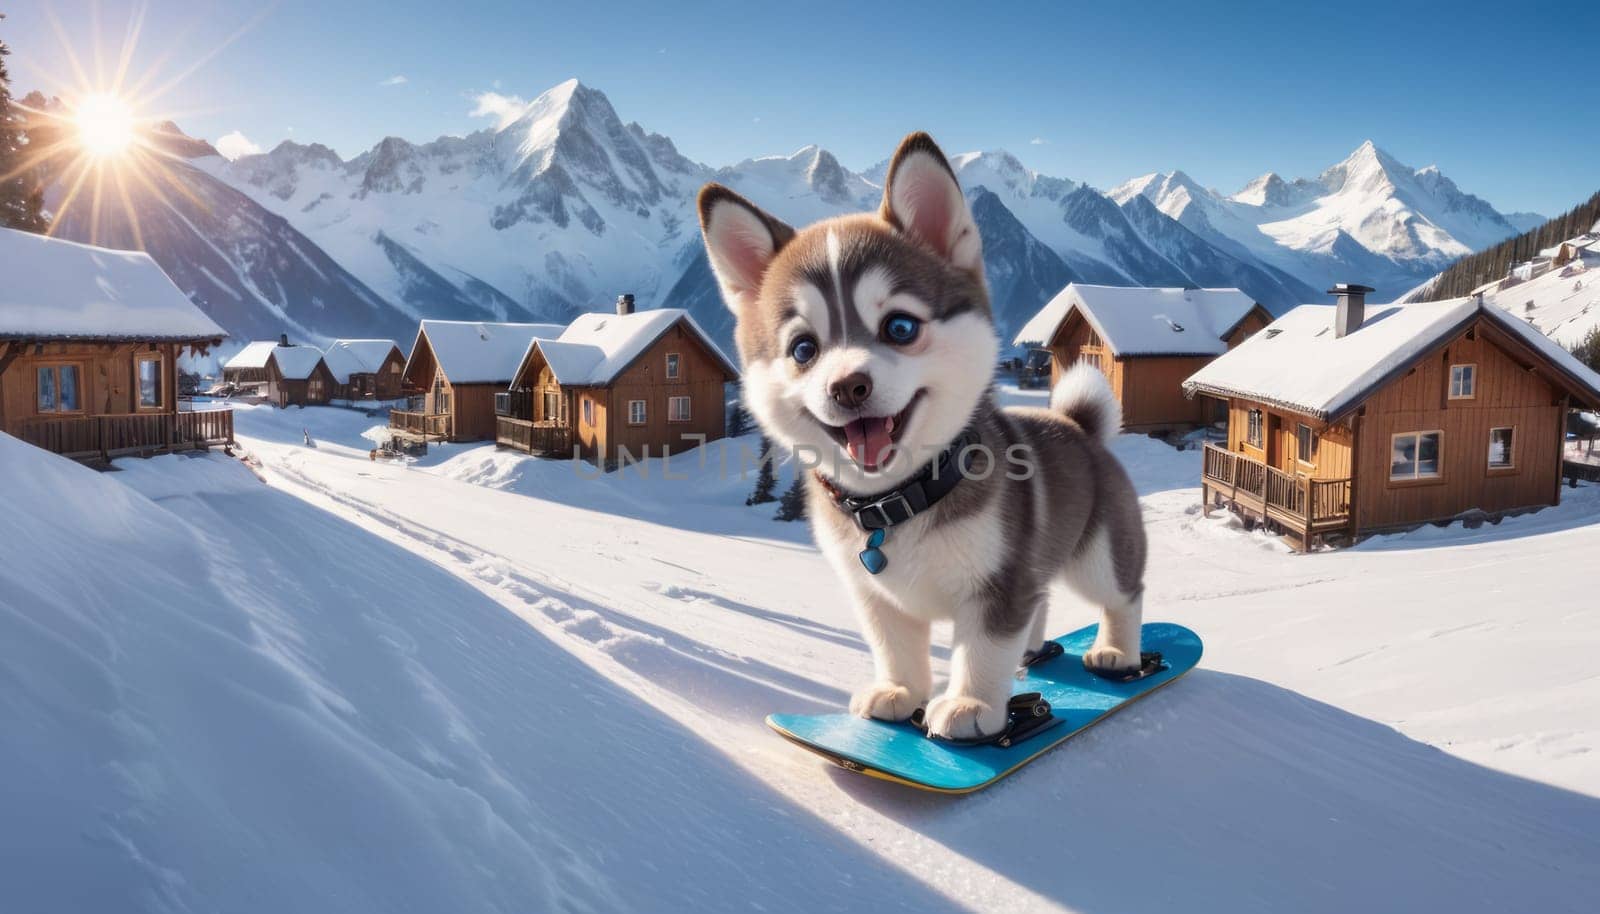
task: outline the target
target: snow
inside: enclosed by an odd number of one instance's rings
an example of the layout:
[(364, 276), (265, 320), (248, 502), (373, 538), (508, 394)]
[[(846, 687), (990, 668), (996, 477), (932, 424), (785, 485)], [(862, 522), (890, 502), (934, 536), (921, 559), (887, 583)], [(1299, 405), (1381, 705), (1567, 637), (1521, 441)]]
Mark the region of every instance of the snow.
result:
[(1518, 321), (1528, 321), (1563, 347), (1573, 346), (1581, 342), (1591, 329), (1600, 325), (1600, 251), (1583, 250), (1574, 261), (1531, 280), (1512, 284), (1499, 283), (1484, 292), (1486, 300), (1507, 312)]
[(1284, 180), (1269, 171), (1230, 197), (1203, 187), (1181, 172), (1148, 175), (1125, 182), (1108, 194), (1120, 204), (1141, 193), (1166, 214), (1222, 249), (1280, 269), (1319, 289), (1337, 281), (1360, 281), (1397, 294), (1458, 258), (1516, 234), (1519, 229), (1480, 198), (1463, 192), (1436, 168), (1411, 169), (1369, 141), (1313, 179)]
[(369, 374), (378, 372), (391, 352), (399, 349), (396, 341), (385, 339), (335, 339), (323, 353), (324, 359), (338, 384), (348, 384), (351, 374)]
[[(508, 383), (514, 376), (524, 355), (534, 339), (556, 339), (566, 329), (560, 324), (536, 323), (493, 323), (462, 321), (423, 320), (420, 325), (418, 342), (425, 336), (440, 368), (451, 383)], [(414, 343), (411, 356), (416, 356), (418, 348)]]
[(40, 339), (69, 339), (215, 341), (228, 336), (219, 325), (194, 305), (147, 254), (105, 249), (0, 227), (0, 274), (6, 277), (0, 288), (0, 336)]
[(289, 380), (304, 380), (310, 378), (323, 358), (320, 350), (309, 346), (276, 346), (272, 352), (272, 358), (276, 363), (282, 377)]
[[(1198, 510), (1199, 455), (1130, 435), (1112, 445), (1137, 485), (1151, 543), (1146, 615), (1195, 627), (1208, 642), (1202, 669), (981, 794), (952, 801), (839, 771), (777, 739), (760, 723), (765, 712), (834, 710), (872, 670), (843, 589), (803, 529), (741, 504), (754, 479), (718, 471), (756, 436), (596, 478), (592, 467), (462, 444), (435, 449), (420, 462), (370, 461), (362, 434), (374, 421), (349, 410), (238, 410), (237, 433), (262, 479), (223, 455), (117, 461), (118, 473), (96, 474), (0, 437), (0, 477), (21, 481), (0, 526), (0, 866), (9, 905), (22, 910), (719, 910), (1116, 911), (1583, 910), (1600, 869), (1600, 692), (1582, 659), (1600, 647), (1588, 565), (1600, 543), (1600, 487), (1563, 490), (1563, 506), (1476, 529), (1434, 527), (1309, 556)], [(1052, 600), (1050, 629), (1065, 632), (1093, 616), (1064, 591)], [(1041, 403), (1046, 393), (1004, 390), (1007, 403)], [(934, 664), (945, 675), (949, 641), (939, 631)]]
[(545, 357), (557, 381), (565, 385), (607, 385), (675, 324), (683, 321), (721, 363), (732, 377), (738, 377), (738, 368), (684, 309), (664, 308), (635, 312), (625, 315), (601, 312), (583, 314), (574, 319), (554, 342), (535, 338), (529, 345), (529, 351), (537, 347)]
[(245, 345), (241, 350), (222, 363), (223, 369), (264, 369), (279, 344), (277, 341), (266, 341), (253, 341)]
[(1600, 403), (1600, 377), (1529, 325), (1469, 296), (1445, 301), (1366, 306), (1362, 327), (1340, 339), (1333, 331), (1336, 305), (1301, 305), (1189, 377), (1184, 390), (1247, 398), (1282, 406), (1323, 419), (1335, 418), (1364, 398), (1385, 376), (1438, 345), (1449, 334), (1480, 314), (1535, 348), (1562, 369), (1587, 394)]
[(1018, 332), (1013, 345), (1048, 343), (1075, 307), (1118, 356), (1161, 355), (1220, 355), (1228, 350), (1223, 337), (1257, 304), (1239, 289), (1194, 289), (1119, 287), (1070, 283)]

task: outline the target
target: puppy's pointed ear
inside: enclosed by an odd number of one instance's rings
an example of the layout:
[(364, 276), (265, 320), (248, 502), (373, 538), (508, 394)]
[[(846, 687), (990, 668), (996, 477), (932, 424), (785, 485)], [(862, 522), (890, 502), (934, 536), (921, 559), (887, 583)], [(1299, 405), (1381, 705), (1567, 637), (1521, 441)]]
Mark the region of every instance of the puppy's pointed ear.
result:
[(970, 272), (981, 279), (983, 267), (979, 232), (951, 166), (929, 134), (918, 132), (909, 135), (902, 141), (891, 161), (885, 182), (881, 217), (902, 232), (917, 240), (957, 267)]
[(718, 280), (726, 305), (737, 314), (754, 303), (766, 271), (775, 255), (796, 235), (792, 228), (761, 210), (743, 197), (722, 185), (711, 183), (702, 188), (698, 197), (699, 216), (710, 264)]

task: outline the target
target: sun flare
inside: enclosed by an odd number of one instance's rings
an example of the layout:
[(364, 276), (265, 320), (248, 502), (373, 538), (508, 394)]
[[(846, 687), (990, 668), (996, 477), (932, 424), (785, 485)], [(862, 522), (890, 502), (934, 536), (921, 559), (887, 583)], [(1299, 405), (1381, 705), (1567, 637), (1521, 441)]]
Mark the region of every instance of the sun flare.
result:
[(78, 101), (74, 115), (79, 142), (87, 153), (97, 158), (114, 157), (124, 152), (135, 139), (135, 118), (128, 103), (114, 95), (102, 93), (89, 95)]

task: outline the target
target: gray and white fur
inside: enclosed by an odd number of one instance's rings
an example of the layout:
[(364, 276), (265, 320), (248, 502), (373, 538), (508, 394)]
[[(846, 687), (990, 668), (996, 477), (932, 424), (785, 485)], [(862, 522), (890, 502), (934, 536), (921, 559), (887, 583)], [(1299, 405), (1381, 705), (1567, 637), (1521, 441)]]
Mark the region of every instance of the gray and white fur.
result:
[[(746, 403), (769, 435), (816, 463), (807, 503), (817, 543), (851, 593), (875, 662), (875, 680), (852, 695), (852, 713), (900, 721), (922, 706), (933, 735), (962, 738), (991, 735), (1004, 728), (1013, 678), (1026, 649), (1038, 649), (1046, 638), (1047, 590), (1058, 580), (1101, 608), (1100, 635), (1084, 662), (1096, 671), (1123, 672), (1138, 667), (1146, 541), (1135, 489), (1107, 445), (1120, 429), (1120, 410), (1101, 372), (1081, 363), (1064, 374), (1047, 409), (996, 407), (991, 382), (999, 348), (983, 273), (980, 236), (951, 167), (930, 136), (907, 136), (891, 161), (880, 212), (833, 218), (796, 231), (724, 186), (709, 184), (699, 194), (700, 217), (711, 264), (736, 321)], [(858, 560), (866, 536), (828, 490), (857, 496), (889, 491), (910, 478), (971, 425), (982, 447), (966, 478), (931, 509), (888, 531), (888, 568), (874, 576)], [(941, 619), (953, 623), (949, 683), (935, 699), (930, 665), (930, 624)]]

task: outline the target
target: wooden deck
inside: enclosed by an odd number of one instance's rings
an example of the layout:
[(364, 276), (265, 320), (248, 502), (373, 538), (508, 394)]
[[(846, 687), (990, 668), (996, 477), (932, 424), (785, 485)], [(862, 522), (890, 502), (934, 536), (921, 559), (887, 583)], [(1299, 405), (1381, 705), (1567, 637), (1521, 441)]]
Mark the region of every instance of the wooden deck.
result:
[(447, 441), (451, 438), (453, 427), (451, 413), (429, 413), (415, 409), (391, 409), (389, 425), (394, 431), (404, 436), (417, 438), (423, 440)]
[(234, 443), (233, 411), (228, 409), (191, 412), (106, 415), (51, 418), (24, 419), (15, 430), (16, 436), (27, 443), (73, 459), (91, 461), (104, 461), (118, 456), (148, 455)]
[(572, 457), (571, 430), (567, 425), (554, 422), (540, 422), (508, 416), (498, 416), (496, 426), (496, 441), (498, 445), (514, 448), (531, 454), (559, 457)]
[(1322, 480), (1288, 474), (1251, 457), (1208, 443), (1203, 450), (1202, 489), (1203, 509), (1208, 515), (1215, 495), (1242, 512), (1275, 523), (1297, 538), (1299, 547), (1306, 551), (1316, 535), (1346, 529), (1350, 523), (1351, 480), (1347, 478)]

